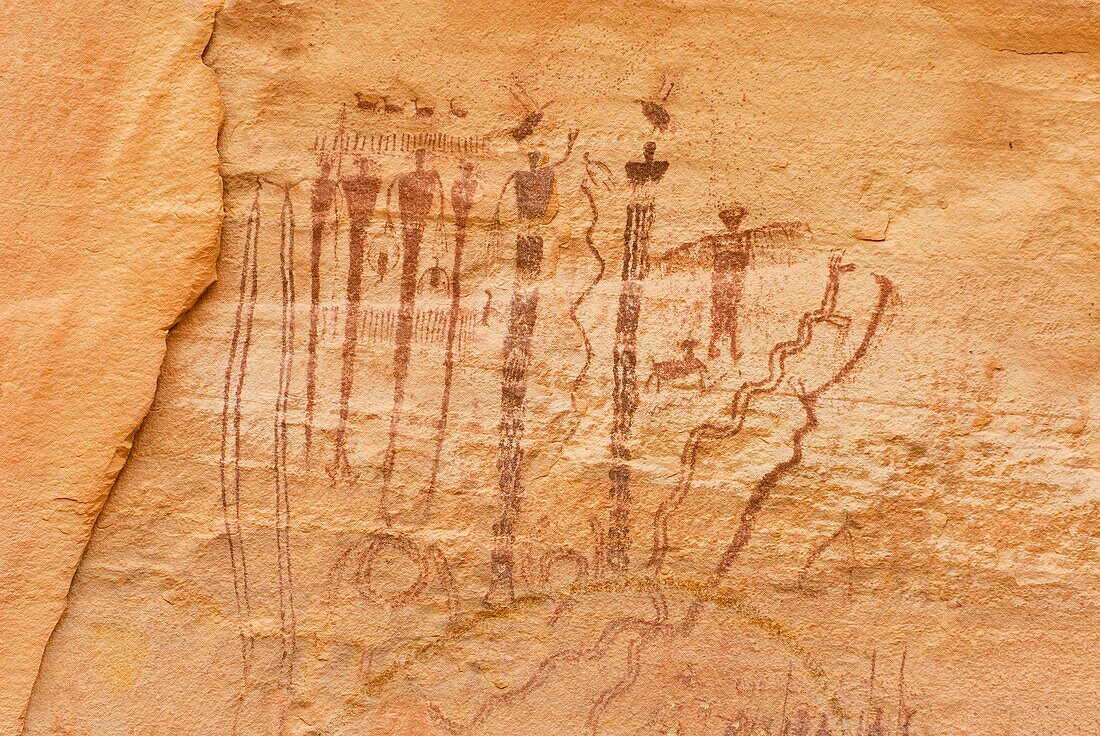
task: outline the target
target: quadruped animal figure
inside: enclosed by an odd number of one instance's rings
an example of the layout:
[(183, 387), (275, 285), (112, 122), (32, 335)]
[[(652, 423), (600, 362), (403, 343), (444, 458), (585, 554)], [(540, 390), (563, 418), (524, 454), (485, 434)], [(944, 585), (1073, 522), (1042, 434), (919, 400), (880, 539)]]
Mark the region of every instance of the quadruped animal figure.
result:
[[(359, 109), (369, 113), (383, 113), (389, 115), (402, 115), (405, 111), (405, 105), (389, 102), (388, 96), (378, 95), (368, 96), (361, 92), (355, 92), (356, 104)], [(419, 106), (419, 98), (411, 98), (414, 117), (429, 118), (433, 116), (435, 111), (435, 106)]]
[(376, 100), (367, 99), (361, 92), (355, 92), (354, 95), (356, 99), (358, 108), (368, 112), (376, 112), (378, 108), (379, 102)]
[(404, 106), (396, 103), (390, 103), (388, 100), (389, 98), (385, 96), (381, 96), (381, 100), (383, 107), (383, 111), (387, 114), (402, 114), (404, 111)]
[(645, 384), (645, 389), (648, 393), (652, 381), (656, 378), (656, 392), (660, 393), (662, 381), (668, 382), (681, 379), (694, 374), (698, 376), (699, 383), (698, 387), (701, 392), (706, 388), (707, 367), (705, 363), (695, 355), (695, 348), (699, 346), (699, 342), (689, 337), (678, 344), (682, 354), (680, 358), (661, 361), (652, 361), (652, 370)]

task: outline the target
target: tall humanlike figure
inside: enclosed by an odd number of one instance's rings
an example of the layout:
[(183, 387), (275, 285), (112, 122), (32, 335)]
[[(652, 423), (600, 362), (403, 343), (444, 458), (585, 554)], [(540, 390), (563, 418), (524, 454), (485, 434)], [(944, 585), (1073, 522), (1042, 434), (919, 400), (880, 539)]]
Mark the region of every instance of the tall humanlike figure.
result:
[(435, 447), (427, 492), (430, 499), (435, 490), (446, 431), (455, 359), (455, 344), (461, 306), (461, 272), (463, 251), (466, 243), (470, 211), (481, 195), (480, 183), (475, 176), (475, 167), (473, 163), (466, 161), (461, 164), (461, 175), (451, 186), (451, 204), (455, 224), (453, 269), (449, 283), (451, 301), (448, 315), (444, 367), (443, 392), (438, 422)]
[(338, 426), (335, 438), (335, 455), (331, 471), (333, 478), (350, 473), (350, 465), (347, 453), (347, 432), (349, 413), (349, 404), (353, 386), (357, 343), (358, 339), (366, 231), (373, 217), (381, 185), (374, 162), (365, 157), (360, 157), (356, 159), (357, 172), (342, 179), (340, 183), (349, 215), (349, 251), (344, 344), (343, 343)]
[(387, 229), (393, 229), (390, 206), (394, 189), (397, 189), (397, 202), (402, 228), (402, 254), (398, 313), (394, 336), (394, 357), (393, 361), (394, 397), (390, 423), (389, 437), (382, 468), (383, 483), (380, 498), (380, 510), (383, 520), (389, 522), (388, 493), (396, 455), (397, 433), (401, 422), (414, 326), (420, 250), (433, 208), (433, 202), (438, 198), (439, 222), (442, 226), (444, 214), (444, 196), (442, 183), (437, 170), (426, 168), (427, 152), (424, 148), (414, 152), (414, 169), (397, 176), (387, 190)]
[(632, 190), (627, 210), (623, 239), (622, 286), (619, 298), (613, 355), (613, 422), (610, 446), (611, 464), (609, 475), (611, 482), (610, 498), (611, 508), (607, 536), (607, 564), (611, 571), (624, 572), (629, 564), (631, 495), (629, 489), (631, 454), (629, 445), (633, 417), (638, 404), (637, 352), (636, 339), (640, 315), (644, 281), (649, 271), (649, 246), (654, 217), (656, 188), (668, 169), (668, 162), (655, 160), (656, 144), (648, 141), (643, 148), (643, 160), (626, 163), (625, 171)]
[(316, 395), (316, 379), (320, 316), (320, 301), (322, 241), (327, 220), (335, 205), (337, 185), (332, 173), (333, 159), (323, 153), (319, 160), (319, 172), (312, 185), (311, 200), (312, 231), (310, 273), (310, 320), (307, 351), (307, 379), (305, 445), (307, 459), (311, 447)]
[(531, 356), (531, 343), (536, 323), (539, 295), (538, 284), (544, 253), (543, 228), (556, 217), (556, 169), (568, 160), (577, 136), (577, 131), (570, 131), (563, 157), (553, 164), (545, 163), (544, 154), (537, 150), (527, 153), (528, 168), (514, 172), (506, 181), (497, 203), (495, 221), (499, 226), (501, 207), (509, 186), (514, 188), (518, 232), (515, 259), (516, 274), (513, 295), (509, 308), (502, 369), (500, 435), (497, 464), (500, 516), (493, 527), (494, 543), (490, 561), (492, 579), (485, 600), (486, 605), (508, 604), (515, 598), (513, 581), (515, 528), (522, 498), (522, 443), (528, 368)]

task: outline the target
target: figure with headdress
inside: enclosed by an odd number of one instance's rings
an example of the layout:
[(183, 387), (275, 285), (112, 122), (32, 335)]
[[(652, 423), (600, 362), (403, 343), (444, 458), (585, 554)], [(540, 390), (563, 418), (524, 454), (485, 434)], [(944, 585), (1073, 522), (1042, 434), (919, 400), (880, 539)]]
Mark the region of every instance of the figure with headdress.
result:
[[(633, 418), (639, 402), (637, 374), (637, 334), (642, 305), (643, 285), (649, 271), (649, 254), (651, 234), (655, 216), (655, 196), (657, 186), (669, 168), (669, 162), (655, 159), (656, 143), (651, 141), (643, 145), (643, 158), (625, 163), (625, 172), (631, 187), (631, 196), (627, 208), (623, 238), (622, 283), (618, 304), (613, 352), (613, 420), (610, 446), (611, 466), (609, 471), (611, 508), (608, 529), (607, 563), (611, 570), (624, 572), (629, 564), (631, 492), (629, 488), (631, 471), (631, 452), (629, 446)], [(685, 354), (694, 347), (685, 346)]]
[(708, 359), (714, 359), (720, 356), (720, 343), (728, 339), (729, 358), (736, 363), (742, 356), (737, 341), (738, 308), (743, 296), (745, 276), (750, 260), (749, 242), (740, 230), (740, 224), (748, 212), (743, 206), (733, 206), (719, 212), (719, 216), (726, 228), (725, 233), (708, 236), (702, 240), (713, 250), (711, 301), (711, 335), (708, 347)]
[(570, 131), (567, 139), (566, 150), (562, 158), (551, 164), (543, 151), (537, 149), (527, 152), (528, 168), (514, 171), (506, 181), (498, 199), (494, 220), (494, 228), (499, 230), (501, 222), (501, 210), (509, 185), (514, 189), (517, 222), (519, 229), (516, 244), (516, 266), (521, 276), (537, 277), (541, 270), (544, 243), (539, 226), (549, 224), (557, 215), (556, 169), (569, 159), (579, 131)]
[(786, 252), (810, 231), (804, 224), (797, 222), (775, 222), (751, 229), (742, 229), (741, 225), (748, 213), (748, 209), (735, 203), (719, 211), (718, 215), (725, 228), (724, 232), (708, 235), (668, 251), (659, 258), (659, 269), (666, 274), (705, 268), (711, 271), (711, 332), (707, 353), (708, 361), (720, 358), (722, 345), (726, 343), (730, 359), (736, 363), (744, 354), (738, 341), (738, 325), (745, 284), (746, 273), (761, 252)]
[(513, 580), (515, 527), (522, 497), (522, 441), (528, 366), (531, 358), (531, 343), (537, 319), (539, 292), (537, 282), (542, 267), (543, 243), (540, 227), (550, 223), (556, 215), (556, 169), (567, 161), (579, 131), (569, 131), (564, 156), (553, 164), (546, 163), (542, 151), (534, 150), (528, 153), (528, 169), (513, 172), (506, 181), (498, 199), (494, 220), (495, 229), (499, 229), (501, 206), (510, 185), (514, 189), (518, 227), (516, 246), (516, 280), (508, 315), (508, 329), (504, 343), (504, 356), (502, 368), (500, 438), (497, 464), (501, 514), (494, 526), (494, 541), (490, 559), (491, 577), (490, 587), (484, 598), (485, 605), (510, 604), (514, 598)]

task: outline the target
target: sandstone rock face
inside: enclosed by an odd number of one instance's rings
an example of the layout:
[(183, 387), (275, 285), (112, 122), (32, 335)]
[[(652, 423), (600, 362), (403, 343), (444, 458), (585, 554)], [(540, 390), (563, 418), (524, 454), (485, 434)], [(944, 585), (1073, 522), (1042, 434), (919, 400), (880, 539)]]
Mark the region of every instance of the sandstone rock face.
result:
[[(3, 616), (38, 627), (14, 652), (33, 664), (11, 698), (29, 734), (801, 734), (1086, 734), (1098, 726), (1089, 704), (1097, 685), (1096, 312), (1100, 82), (1097, 8), (1078, 3), (878, 2), (397, 3), (236, 1), (219, 10), (204, 60), (215, 70), (226, 117), (218, 143), (225, 197), (217, 280), (170, 333), (153, 405), (95, 526), (108, 476), (67, 478), (87, 503), (57, 559), (12, 556), (29, 582), (51, 574), (50, 604), (26, 616), (6, 601)], [(149, 283), (93, 334), (133, 321), (165, 326), (204, 284), (200, 257), (212, 241), (193, 229), (146, 252), (132, 233), (118, 233), (113, 258)], [(86, 362), (78, 381), (45, 375), (38, 386), (110, 384), (140, 410), (139, 388), (157, 376), (156, 341), (117, 338), (150, 356), (130, 384), (113, 386), (124, 369)], [(140, 82), (148, 94), (218, 102), (216, 93), (169, 74)], [(145, 159), (167, 198), (188, 202), (188, 179)], [(213, 143), (209, 111), (174, 148), (191, 153)], [(39, 426), (11, 445), (57, 458)], [(113, 451), (105, 417), (58, 422), (103, 430), (87, 441)], [(89, 531), (61, 622), (41, 653)], [(20, 524), (21, 534), (45, 535), (55, 524), (39, 515)], [(141, 413), (111, 405), (122, 438)], [(34, 498), (19, 480), (5, 501)], [(150, 217), (131, 207), (107, 224)], [(206, 79), (192, 54), (178, 66)], [(74, 340), (39, 325), (66, 350)]]
[[(215, 76), (200, 60), (213, 23), (214, 4), (179, 0), (143, 0), (121, 4), (6, 0), (0, 7), (0, 35), (7, 53), (0, 75), (0, 203), (0, 615), (0, 734), (19, 733), (48, 639), (64, 610), (69, 587), (99, 513), (153, 399), (168, 330), (213, 279), (222, 211), (215, 138), (221, 115)], [(73, 678), (87, 667), (74, 662)]]

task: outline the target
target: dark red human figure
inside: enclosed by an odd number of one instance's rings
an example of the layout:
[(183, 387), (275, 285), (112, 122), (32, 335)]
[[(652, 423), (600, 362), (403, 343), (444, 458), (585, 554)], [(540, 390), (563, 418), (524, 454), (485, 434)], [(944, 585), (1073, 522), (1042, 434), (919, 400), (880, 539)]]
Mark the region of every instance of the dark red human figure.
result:
[[(646, 198), (639, 190), (646, 186), (658, 183), (667, 171), (670, 162), (655, 160), (656, 142), (650, 141), (643, 145), (643, 161), (630, 161), (625, 166), (626, 175), (636, 193), (642, 194), (642, 199)], [(648, 191), (649, 204), (652, 204), (652, 192)]]
[(323, 155), (319, 160), (319, 172), (312, 186), (311, 198), (312, 231), (310, 285), (310, 324), (308, 342), (305, 440), (306, 453), (308, 458), (311, 442), (316, 393), (316, 376), (320, 307), (320, 266), (322, 250), (322, 241), (326, 220), (335, 203), (337, 184), (332, 175), (332, 159)]
[(380, 284), (384, 282), (385, 277), (389, 270), (389, 253), (385, 250), (380, 250), (377, 255), (374, 268), (378, 276), (377, 284)]
[(499, 226), (501, 206), (510, 184), (514, 187), (519, 232), (516, 243), (516, 284), (510, 305), (502, 369), (500, 434), (498, 462), (501, 515), (493, 527), (494, 543), (490, 561), (492, 581), (484, 599), (485, 605), (510, 604), (514, 598), (513, 574), (515, 529), (522, 495), (522, 442), (528, 364), (531, 356), (531, 342), (536, 322), (539, 295), (537, 281), (542, 266), (543, 240), (539, 227), (552, 221), (555, 215), (556, 168), (568, 160), (578, 133), (570, 130), (564, 156), (554, 164), (543, 164), (543, 152), (533, 151), (528, 154), (528, 169), (514, 172), (505, 183), (496, 207), (495, 222)]
[(340, 390), (339, 421), (335, 439), (335, 456), (332, 471), (333, 476), (347, 473), (350, 469), (346, 446), (349, 404), (354, 379), (355, 359), (359, 328), (360, 308), (365, 246), (364, 235), (373, 217), (381, 184), (374, 163), (365, 157), (356, 158), (358, 170), (354, 175), (342, 178), (341, 185), (350, 219), (349, 234), (349, 263), (346, 296), (346, 313)]
[(394, 399), (391, 417), (388, 443), (382, 466), (383, 484), (380, 500), (381, 516), (388, 522), (387, 494), (396, 455), (396, 439), (401, 420), (414, 324), (419, 257), (423, 236), (431, 215), (433, 203), (438, 195), (440, 225), (444, 215), (444, 199), (442, 183), (437, 171), (425, 168), (427, 153), (425, 149), (419, 149), (414, 153), (415, 169), (396, 176), (387, 191), (387, 230), (393, 230), (390, 208), (393, 190), (397, 188), (397, 201), (402, 227), (402, 255), (398, 313), (394, 336)]
[[(481, 195), (480, 183), (475, 177), (475, 166), (469, 162), (463, 162), (460, 166), (462, 174), (451, 186), (451, 203), (455, 221), (455, 244), (453, 268), (449, 284), (451, 302), (448, 317), (444, 366), (443, 392), (437, 430), (435, 449), (427, 492), (430, 500), (436, 486), (446, 430), (455, 361), (454, 350), (461, 305), (461, 286), (460, 282), (463, 250), (466, 242), (469, 217), (472, 207)], [(443, 275), (446, 284), (446, 272), (442, 268)]]
[(612, 504), (607, 535), (607, 561), (609, 569), (619, 572), (625, 571), (630, 563), (628, 554), (631, 498), (629, 487), (631, 454), (629, 444), (633, 416), (637, 408), (639, 396), (637, 373), (637, 332), (641, 310), (642, 288), (649, 269), (649, 245), (655, 210), (654, 201), (655, 189), (668, 169), (669, 162), (655, 160), (656, 143), (648, 141), (643, 148), (643, 160), (626, 163), (625, 171), (632, 188), (631, 200), (628, 205), (623, 242), (622, 288), (619, 299), (613, 355), (613, 423), (610, 447), (611, 465), (609, 475), (612, 485), (609, 495)]
[(748, 235), (740, 230), (740, 224), (748, 212), (742, 207), (736, 206), (720, 211), (719, 216), (728, 232), (703, 238), (701, 242), (713, 249), (712, 287), (711, 294), (711, 336), (708, 348), (708, 358), (714, 359), (720, 356), (720, 342), (729, 339), (729, 353), (731, 360), (738, 361), (742, 355), (737, 343), (737, 312), (743, 295), (745, 275), (750, 262), (751, 251)]
[(536, 149), (527, 153), (528, 168), (513, 172), (506, 181), (497, 202), (494, 224), (499, 229), (501, 210), (509, 185), (514, 188), (517, 220), (520, 231), (517, 235), (516, 268), (522, 276), (536, 278), (541, 270), (543, 251), (543, 239), (538, 227), (552, 221), (556, 215), (556, 169), (568, 160), (578, 133), (570, 130), (564, 156), (553, 164), (544, 164), (544, 154)]
[(438, 256), (433, 259), (433, 265), (424, 271), (419, 280), (417, 289), (419, 293), (423, 293), (427, 289), (437, 292), (450, 293), (450, 278), (446, 269), (440, 266)]
[(456, 233), (456, 239), (465, 240), (469, 215), (474, 203), (480, 199), (481, 193), (480, 182), (475, 178), (476, 168), (473, 163), (466, 161), (459, 166), (463, 175), (454, 182), (451, 189), (452, 203), (452, 208), (455, 217)]

